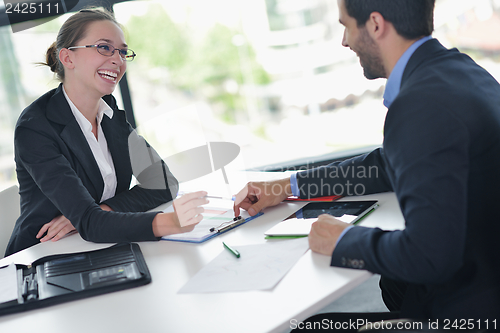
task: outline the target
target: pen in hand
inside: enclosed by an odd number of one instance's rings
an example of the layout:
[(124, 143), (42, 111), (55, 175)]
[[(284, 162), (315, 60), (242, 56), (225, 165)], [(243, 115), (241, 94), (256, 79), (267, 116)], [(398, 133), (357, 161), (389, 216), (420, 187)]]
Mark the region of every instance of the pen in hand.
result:
[(224, 247), (234, 255), (237, 257), (235, 258), (240, 258), (240, 254), (239, 251), (236, 250), (232, 248), (223, 242), (222, 242)]

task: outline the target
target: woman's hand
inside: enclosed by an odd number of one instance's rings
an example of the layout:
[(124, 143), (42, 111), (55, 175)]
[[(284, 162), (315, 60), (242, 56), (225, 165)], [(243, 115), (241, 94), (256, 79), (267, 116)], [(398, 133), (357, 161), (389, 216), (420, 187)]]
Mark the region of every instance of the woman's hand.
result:
[(204, 208), (199, 206), (209, 203), (208, 199), (206, 198), (207, 192), (203, 191), (194, 192), (186, 194), (174, 200), (173, 204), (175, 213), (158, 213), (153, 221), (153, 231), (156, 237), (161, 237), (167, 235), (192, 231), (196, 225), (203, 219), (203, 214)]
[(173, 201), (173, 206), (178, 219), (179, 225), (183, 227), (193, 224), (197, 224), (202, 220), (203, 216), (201, 215), (204, 211), (204, 208), (199, 206), (209, 203), (206, 197), (207, 192), (203, 191), (199, 191), (197, 192), (189, 193), (185, 194), (178, 198)]
[[(50, 240), (54, 242), (60, 239), (66, 235), (75, 231), (76, 230), (69, 220), (65, 216), (61, 215), (51, 220), (49, 223), (44, 224), (36, 236), (36, 238), (41, 238), (39, 242), (45, 242)], [(41, 237), (46, 233), (46, 234), (42, 239)]]
[[(49, 223), (44, 224), (36, 236), (36, 238), (41, 238), (39, 242), (45, 242), (50, 240), (54, 242), (64, 237), (65, 236), (76, 232), (76, 230), (69, 220), (65, 216), (61, 215), (51, 220)], [(110, 207), (104, 204), (99, 205), (103, 210), (108, 211), (113, 211)], [(46, 234), (42, 239), (41, 237), (46, 233)]]

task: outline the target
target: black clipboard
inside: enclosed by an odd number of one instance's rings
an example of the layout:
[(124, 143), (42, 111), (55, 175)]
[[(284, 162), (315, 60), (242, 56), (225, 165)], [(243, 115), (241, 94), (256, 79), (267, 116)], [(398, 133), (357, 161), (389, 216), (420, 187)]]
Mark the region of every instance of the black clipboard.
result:
[(139, 245), (134, 243), (122, 243), (103, 249), (91, 251), (48, 256), (38, 259), (30, 265), (16, 265), (18, 292), (18, 299), (0, 304), (0, 315), (3, 315), (26, 311), (84, 298), (108, 293), (140, 286), (151, 283), (151, 276), (141, 251)]

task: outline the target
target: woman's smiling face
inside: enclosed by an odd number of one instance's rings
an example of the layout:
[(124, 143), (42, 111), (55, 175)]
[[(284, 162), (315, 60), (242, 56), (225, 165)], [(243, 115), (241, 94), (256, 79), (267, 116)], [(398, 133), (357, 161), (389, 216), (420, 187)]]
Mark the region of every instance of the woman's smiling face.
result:
[[(120, 55), (116, 49), (112, 56), (106, 56), (99, 53), (94, 46), (93, 48), (71, 49), (74, 67), (72, 71), (72, 82), (78, 86), (77, 90), (81, 93), (88, 92), (93, 95), (97, 94), (99, 98), (112, 93), (125, 72), (126, 68), (126, 62)], [(127, 49), (123, 32), (119, 26), (112, 22), (107, 20), (103, 20), (90, 23), (83, 38), (75, 46), (95, 45), (102, 43), (107, 43), (118, 49)]]

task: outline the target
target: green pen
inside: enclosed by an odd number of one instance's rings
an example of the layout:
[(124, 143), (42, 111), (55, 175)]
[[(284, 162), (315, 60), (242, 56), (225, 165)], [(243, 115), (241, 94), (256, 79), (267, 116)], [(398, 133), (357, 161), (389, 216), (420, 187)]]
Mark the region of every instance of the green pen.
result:
[(239, 251), (236, 250), (232, 248), (223, 242), (222, 242), (224, 247), (228, 250), (234, 255), (237, 257), (235, 258), (240, 258), (240, 254)]

